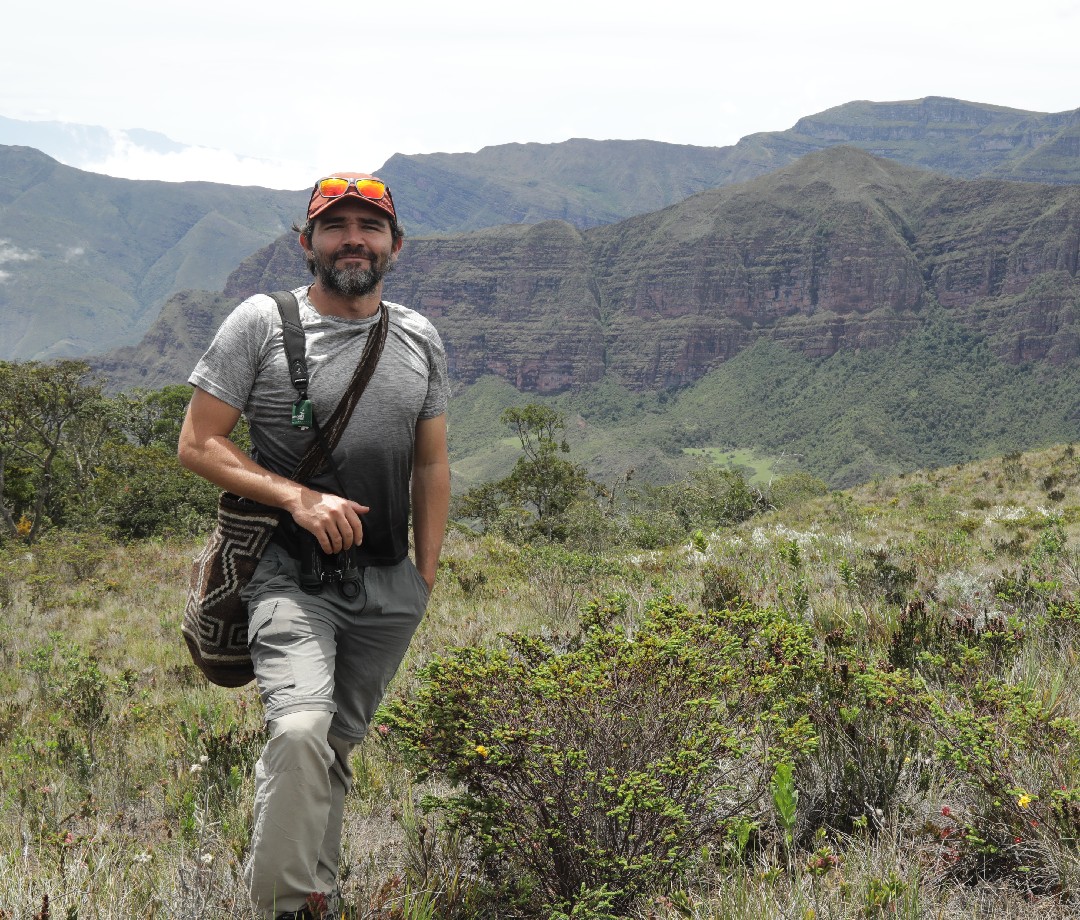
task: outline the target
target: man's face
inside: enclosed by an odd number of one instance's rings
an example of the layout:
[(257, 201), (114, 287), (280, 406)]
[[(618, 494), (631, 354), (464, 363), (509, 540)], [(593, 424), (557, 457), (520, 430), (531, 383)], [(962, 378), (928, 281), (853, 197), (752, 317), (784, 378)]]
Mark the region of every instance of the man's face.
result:
[(349, 297), (367, 295), (375, 290), (396, 259), (401, 242), (393, 239), (389, 217), (378, 208), (347, 197), (316, 218), (309, 246), (302, 235), (301, 240), (309, 266), (319, 283), (330, 292)]

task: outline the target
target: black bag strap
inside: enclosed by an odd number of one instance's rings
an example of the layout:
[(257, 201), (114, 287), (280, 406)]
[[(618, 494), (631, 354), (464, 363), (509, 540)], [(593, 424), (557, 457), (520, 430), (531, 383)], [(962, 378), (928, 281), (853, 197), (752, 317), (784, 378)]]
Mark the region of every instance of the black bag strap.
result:
[[(384, 303), (380, 303), (379, 321), (369, 335), (353, 377), (327, 423), (325, 435), (312, 410), (312, 427), (316, 434), (316, 438), (298, 465), (291, 478), (297, 481), (305, 480), (329, 464), (341, 494), (345, 493), (332, 453), (376, 367), (384, 346), (389, 324), (388, 309)], [(307, 389), (309, 378), (306, 362), (306, 338), (299, 314), (299, 307), (296, 296), (290, 291), (277, 291), (270, 295), (277, 304), (282, 321), (283, 340), (291, 380), (300, 400), (308, 399)]]
[(307, 399), (307, 388), (309, 380), (306, 362), (306, 337), (299, 314), (299, 307), (297, 299), (291, 291), (277, 291), (270, 295), (277, 304), (283, 327), (283, 340), (290, 377), (300, 399)]

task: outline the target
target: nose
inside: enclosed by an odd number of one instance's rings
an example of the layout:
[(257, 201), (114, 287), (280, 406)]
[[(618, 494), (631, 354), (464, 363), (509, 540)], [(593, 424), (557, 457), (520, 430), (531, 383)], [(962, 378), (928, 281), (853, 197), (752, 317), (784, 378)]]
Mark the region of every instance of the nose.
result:
[(343, 243), (347, 245), (361, 245), (363, 241), (364, 236), (361, 225), (359, 221), (347, 221), (343, 228)]

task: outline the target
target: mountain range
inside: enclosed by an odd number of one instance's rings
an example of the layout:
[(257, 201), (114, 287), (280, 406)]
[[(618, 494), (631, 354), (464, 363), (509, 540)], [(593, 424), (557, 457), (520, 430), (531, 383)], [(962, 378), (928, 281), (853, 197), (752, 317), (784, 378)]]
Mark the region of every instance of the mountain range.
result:
[[(848, 349), (870, 349), (899, 342), (920, 324), (931, 305), (942, 306), (963, 329), (987, 341), (999, 359), (1016, 364), (1031, 361), (1065, 365), (1080, 357), (1080, 187), (984, 180), (967, 181), (898, 165), (852, 146), (816, 152), (759, 179), (700, 193), (662, 210), (583, 231), (564, 221), (507, 225), (469, 233), (414, 238), (385, 288), (388, 297), (413, 306), (435, 321), (446, 341), (452, 378), (463, 384), (494, 374), (523, 391), (547, 393), (595, 382), (608, 375), (631, 389), (670, 389), (689, 385), (764, 337), (817, 359)], [(251, 293), (298, 285), (308, 274), (293, 234), (286, 234), (240, 263), (219, 294), (184, 293), (168, 303), (140, 347), (117, 353), (104, 365), (113, 379), (153, 386), (183, 378), (228, 308)]]
[(582, 229), (659, 209), (706, 189), (746, 181), (790, 164), (809, 153), (840, 145), (852, 145), (903, 164), (934, 170), (959, 178), (990, 178), (1066, 184), (1080, 183), (1080, 110), (1054, 114), (1042, 114), (939, 97), (904, 102), (851, 102), (800, 120), (789, 130), (753, 134), (726, 148), (688, 147), (644, 141), (602, 141), (575, 139), (559, 144), (511, 144), (485, 148), (474, 154), (395, 155), (379, 171), (395, 189), (409, 190), (400, 196), (406, 223), (422, 232), (470, 230), (503, 223), (533, 223), (548, 219), (564, 220)]
[[(1074, 438), (1080, 429), (1071, 387), (1080, 361), (1080, 112), (1041, 114), (939, 98), (899, 103), (855, 102), (800, 120), (790, 131), (753, 135), (728, 148), (694, 148), (643, 141), (570, 141), (555, 145), (513, 144), (466, 154), (395, 155), (378, 171), (392, 186), (410, 235), (399, 268), (388, 278), (387, 295), (431, 316), (444, 337), (458, 393), (540, 394), (589, 405), (589, 393), (619, 393), (612, 420), (643, 394), (667, 394), (664, 419), (650, 418), (651, 432), (667, 425), (667, 448), (755, 442), (773, 452), (796, 445), (807, 466), (835, 483), (1040, 440)], [(48, 248), (15, 233), (18, 227), (81, 229), (98, 243), (96, 268), (127, 295), (99, 343), (126, 344), (93, 361), (115, 386), (158, 386), (183, 380), (227, 310), (251, 292), (297, 285), (308, 277), (287, 221), (301, 212), (307, 193), (111, 180), (65, 168), (34, 151), (0, 147), (0, 245), (3, 358), (106, 350), (87, 333), (76, 340), (70, 314), (49, 312), (45, 297), (29, 303), (38, 351), (10, 348), (7, 329), (20, 313), (13, 276), (54, 268), (74, 234)], [(847, 456), (825, 455), (778, 416), (770, 426), (786, 439), (772, 439), (716, 390), (716, 382), (767, 401), (762, 374), (780, 391), (796, 378), (856, 434)], [(841, 382), (817, 386), (844, 365), (863, 388), (873, 362), (920, 361), (906, 395), (893, 393), (890, 414), (911, 414), (909, 445), (880, 444), (835, 396), (861, 400)], [(967, 386), (969, 393), (1010, 405), (1053, 393), (1044, 405), (1030, 405), (1023, 426), (1008, 412), (965, 446), (973, 416), (942, 409), (940, 399), (955, 399), (956, 380), (933, 382), (944, 354), (983, 369)], [(68, 276), (90, 304), (102, 282), (85, 270)], [(669, 460), (650, 447), (646, 466), (670, 468)], [(909, 377), (896, 369), (880, 386)], [(955, 428), (936, 431), (935, 416)], [(268, 238), (249, 244), (260, 227)]]
[[(410, 234), (455, 233), (506, 224), (528, 224), (555, 219), (583, 229), (662, 209), (698, 192), (756, 178), (817, 150), (848, 143), (895, 161), (963, 178), (987, 177), (1066, 184), (1080, 183), (1080, 112), (1044, 114), (932, 97), (906, 103), (853, 102), (803, 119), (787, 131), (751, 135), (732, 147), (704, 148), (645, 141), (572, 140), (559, 144), (507, 144), (468, 154), (394, 155), (379, 171), (394, 189)], [(0, 360), (89, 355), (140, 341), (169, 296), (185, 289), (220, 290), (229, 272), (248, 254), (279, 236), (301, 212), (305, 193), (199, 183), (168, 183), (116, 179), (74, 170), (30, 148), (0, 145)], [(72, 140), (93, 150), (106, 142), (99, 129), (23, 122), (0, 121), (5, 138), (21, 133), (70, 156)], [(156, 135), (145, 142), (156, 150), (176, 143)]]

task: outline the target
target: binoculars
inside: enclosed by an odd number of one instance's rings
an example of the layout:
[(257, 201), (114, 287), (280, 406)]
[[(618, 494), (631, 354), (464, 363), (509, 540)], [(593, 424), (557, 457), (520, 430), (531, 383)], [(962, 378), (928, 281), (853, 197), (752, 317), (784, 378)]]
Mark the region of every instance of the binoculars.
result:
[(356, 563), (353, 553), (349, 549), (332, 555), (324, 554), (316, 542), (312, 539), (305, 542), (305, 550), (300, 557), (300, 588), (308, 594), (320, 594), (326, 584), (336, 584), (342, 595), (349, 600), (356, 599), (364, 589), (363, 580), (363, 571)]

